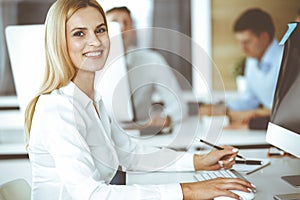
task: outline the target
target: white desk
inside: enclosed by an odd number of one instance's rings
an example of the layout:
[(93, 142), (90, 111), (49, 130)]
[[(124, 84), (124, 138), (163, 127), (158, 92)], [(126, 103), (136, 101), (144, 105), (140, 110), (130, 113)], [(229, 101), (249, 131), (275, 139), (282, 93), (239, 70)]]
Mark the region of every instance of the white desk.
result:
[[(203, 144), (198, 143), (194, 143), (193, 139), (196, 135), (198, 138), (202, 134), (208, 134), (203, 129), (202, 122), (197, 116), (188, 119), (179, 126), (174, 126), (174, 134), (158, 135), (153, 136), (137, 137), (140, 143), (145, 145), (166, 146), (173, 148), (189, 148), (189, 151), (193, 151), (197, 148)], [(25, 149), (24, 136), (20, 114), (17, 111), (9, 112), (4, 111), (0, 113), (1, 124), (0, 129), (0, 156), (3, 155), (26, 155), (27, 153)], [(222, 134), (215, 134), (219, 144), (243, 145), (258, 144), (265, 143), (265, 131), (250, 131), (246, 130), (242, 131), (235, 130), (231, 131), (223, 129)], [(0, 168), (2, 172), (0, 176), (0, 183), (19, 177), (24, 177), (30, 184), (31, 178), (31, 173), (29, 159), (23, 159), (16, 158), (14, 159), (6, 159), (0, 161)], [(182, 174), (178, 174), (172, 175), (177, 179), (174, 181), (191, 181), (192, 174), (184, 173)], [(163, 173), (162, 177), (170, 177), (169, 173)], [(151, 180), (152, 175), (149, 175), (149, 182)], [(165, 179), (162, 180), (168, 181), (169, 178)], [(3, 120), (6, 120), (10, 123), (7, 123)], [(130, 182), (131, 178), (128, 179)], [(156, 179), (154, 179), (155, 183)]]
[(172, 134), (168, 134), (149, 136), (134, 136), (141, 144), (153, 146), (166, 147), (177, 149), (193, 149), (203, 147), (203, 144), (194, 141), (194, 137), (207, 138), (212, 143), (223, 145), (222, 144), (232, 145), (235, 146), (268, 145), (265, 140), (266, 131), (258, 130), (224, 130), (220, 127), (213, 125), (211, 129), (207, 129), (207, 126), (204, 126), (203, 122), (198, 116), (194, 116), (188, 118), (180, 124), (175, 126), (174, 126)]
[[(287, 175), (300, 174), (300, 159), (294, 159), (287, 157), (282, 158), (272, 158), (270, 165), (245, 177), (251, 182), (257, 186), (257, 192), (254, 199), (261, 200), (267, 200), (272, 199), (274, 194), (296, 193), (300, 193), (300, 188), (293, 187), (281, 179), (281, 176)], [(195, 178), (193, 176), (195, 172), (164, 172), (142, 173), (136, 173), (128, 172), (126, 176), (126, 181), (128, 185), (133, 184), (165, 184), (169, 183), (190, 182), (196, 182)], [(240, 154), (247, 157), (255, 157), (266, 158), (267, 149), (260, 149), (256, 150), (250, 149), (252, 150), (241, 150)]]
[[(219, 144), (226, 144), (235, 146), (250, 145), (262, 145), (267, 144), (265, 141), (265, 131), (243, 130), (226, 130), (218, 129), (217, 131), (215, 126), (209, 133), (209, 137), (207, 137), (209, 131), (204, 127), (203, 122), (197, 115), (186, 119), (180, 124), (173, 127), (174, 131), (170, 134), (147, 136), (138, 136), (134, 130), (133, 133), (133, 138), (137, 139), (139, 143), (146, 145), (164, 147), (168, 147), (178, 149), (188, 149), (201, 147), (204, 145), (194, 141), (194, 137), (208, 138), (211, 142)], [(24, 153), (24, 141), (25, 141), (21, 116), (19, 111), (0, 111), (0, 154), (7, 153), (16, 146), (20, 146), (16, 150)]]
[[(300, 193), (300, 189), (291, 186), (280, 178), (282, 176), (296, 174), (300, 174), (300, 160), (287, 157), (282, 158), (271, 158), (271, 165), (270, 165), (262, 169), (247, 176), (247, 178), (257, 186), (257, 191), (255, 199), (261, 200), (272, 199), (274, 194), (295, 193)], [(143, 137), (139, 138), (139, 142), (145, 145), (164, 146), (178, 149), (183, 148), (188, 148), (188, 151), (194, 152), (198, 148), (204, 145), (190, 140), (194, 137), (206, 137), (207, 132), (198, 116), (196, 116), (188, 119), (182, 124), (180, 128), (174, 127), (175, 130), (173, 134), (159, 135), (151, 137)], [(266, 131), (246, 130), (221, 130), (221, 133), (212, 133), (217, 144), (227, 144), (237, 146), (267, 145), (265, 138)], [(166, 172), (144, 173), (135, 173), (129, 172), (127, 175), (127, 184), (159, 184), (179, 182), (187, 182), (196, 181), (193, 176), (195, 172)], [(240, 154), (246, 157), (266, 158), (267, 153), (267, 149), (241, 149)]]

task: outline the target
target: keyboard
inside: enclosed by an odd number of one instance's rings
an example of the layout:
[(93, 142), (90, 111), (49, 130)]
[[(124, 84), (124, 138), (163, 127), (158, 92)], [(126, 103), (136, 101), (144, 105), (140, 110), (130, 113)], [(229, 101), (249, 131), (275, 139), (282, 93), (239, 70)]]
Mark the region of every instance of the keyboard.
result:
[[(198, 173), (193, 176), (199, 181), (209, 180), (211, 179), (220, 177), (229, 178), (240, 178), (246, 180), (247, 180), (246, 178), (236, 171), (232, 169), (224, 170), (226, 169), (220, 169), (222, 170), (212, 171), (206, 171), (196, 172)], [(247, 193), (247, 192), (236, 190), (230, 190), (234, 193), (240, 196), (242, 200), (251, 200), (255, 197), (254, 192)], [(232, 198), (223, 196), (222, 197), (218, 197), (213, 200), (231, 200)]]

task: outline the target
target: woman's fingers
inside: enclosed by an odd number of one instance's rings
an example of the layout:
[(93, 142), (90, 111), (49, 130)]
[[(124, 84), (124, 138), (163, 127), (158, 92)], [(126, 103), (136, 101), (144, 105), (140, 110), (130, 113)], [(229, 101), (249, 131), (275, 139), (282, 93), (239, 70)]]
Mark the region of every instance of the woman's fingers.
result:
[(230, 190), (239, 190), (247, 192), (250, 192), (252, 188), (256, 187), (255, 186), (249, 182), (248, 181), (237, 178), (223, 178), (224, 183), (223, 185), (223, 189)]
[(223, 196), (231, 197), (232, 198), (239, 199), (239, 196), (231, 191), (229, 190), (238, 190), (246, 192), (250, 192), (253, 187), (253, 186), (250, 182), (237, 178), (217, 178), (209, 180), (192, 183), (183, 183), (181, 184), (183, 192), (184, 198), (185, 199), (212, 199), (216, 197)]

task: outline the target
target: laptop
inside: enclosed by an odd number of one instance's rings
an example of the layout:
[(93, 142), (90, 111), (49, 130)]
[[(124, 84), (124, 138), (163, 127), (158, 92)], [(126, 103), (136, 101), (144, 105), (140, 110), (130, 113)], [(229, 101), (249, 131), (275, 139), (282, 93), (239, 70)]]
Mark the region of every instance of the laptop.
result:
[[(17, 97), (21, 112), (24, 112), (29, 102), (37, 93), (44, 77), (45, 59), (44, 36), (45, 28), (44, 24), (35, 24), (33, 25), (11, 25), (6, 27), (5, 31), (9, 57), (10, 59), (16, 89)], [(115, 22), (110, 22), (108, 25), (110, 40), (111, 38), (111, 48), (106, 65), (103, 70), (96, 73), (95, 89), (98, 90), (102, 97), (105, 106), (111, 116), (116, 118), (117, 121), (132, 121), (134, 117), (131, 99), (129, 83), (127, 77), (127, 70), (124, 55), (123, 44), (120, 26)]]

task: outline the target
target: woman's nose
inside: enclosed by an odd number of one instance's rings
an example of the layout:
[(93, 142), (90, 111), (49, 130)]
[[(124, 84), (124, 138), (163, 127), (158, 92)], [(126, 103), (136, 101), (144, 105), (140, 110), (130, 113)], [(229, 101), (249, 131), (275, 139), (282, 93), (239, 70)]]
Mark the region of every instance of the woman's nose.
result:
[(103, 43), (102, 42), (100, 38), (99, 36), (98, 38), (96, 34), (90, 34), (88, 41), (88, 45), (93, 46), (99, 46)]

